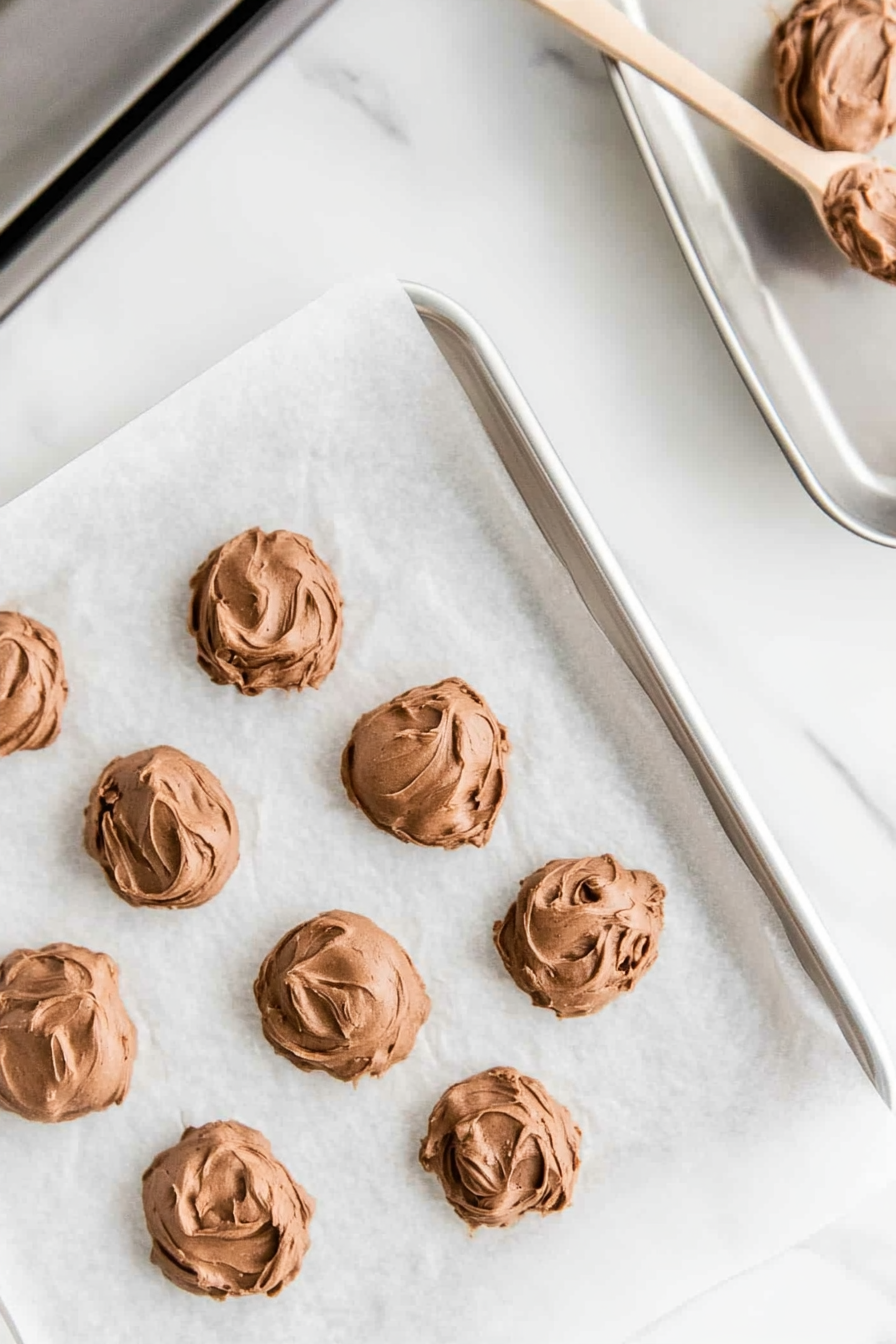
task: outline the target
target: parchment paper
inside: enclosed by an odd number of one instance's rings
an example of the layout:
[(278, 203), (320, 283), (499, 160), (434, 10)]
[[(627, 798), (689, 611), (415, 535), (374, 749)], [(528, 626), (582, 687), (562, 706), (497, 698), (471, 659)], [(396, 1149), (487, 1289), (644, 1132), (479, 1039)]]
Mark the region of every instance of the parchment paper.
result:
[[(0, 1289), (28, 1344), (220, 1344), (553, 1341), (619, 1341), (659, 1313), (812, 1230), (893, 1173), (892, 1124), (786, 944), (766, 901), (734, 855), (657, 716), (595, 627), (525, 511), (458, 386), (396, 283), (379, 279), (339, 290), (245, 348), (0, 513), (0, 607), (19, 607), (54, 627), (63, 645), (71, 688), (63, 735), (51, 749), (0, 761), (0, 944), (3, 952), (62, 938), (108, 952), (120, 963), (123, 996), (140, 1032), (133, 1088), (123, 1107), (62, 1126), (40, 1127), (0, 1113)], [(140, 1203), (141, 1171), (190, 1124), (232, 1117), (264, 1130), (276, 1153), (319, 1202), (302, 1276), (278, 1298), (217, 1304), (180, 1293), (150, 1266)], [(434, 1010), (409, 1061), (356, 1088), (296, 1071), (263, 1041), (251, 988), (260, 959), (291, 924), (336, 905), (369, 914), (405, 944), (428, 983)], [(513, 741), (509, 797), (488, 848), (450, 853), (407, 847), (376, 831), (346, 800), (339, 781), (339, 753), (358, 714), (407, 687), (456, 673), (485, 694)], [(338, 574), (346, 598), (344, 650), (321, 690), (248, 700), (204, 677), (185, 627), (189, 575), (213, 546), (251, 524), (306, 532)], [(532, 1006), (505, 974), (490, 939), (522, 876), (548, 859), (608, 851), (659, 874), (669, 890), (660, 960), (635, 993), (591, 1019), (562, 1022)], [(108, 758), (161, 742), (204, 760), (235, 799), (243, 835), (240, 868), (220, 897), (195, 912), (136, 911), (115, 898), (79, 845), (88, 788)], [(430, 1109), (447, 1084), (498, 1062), (535, 1074), (570, 1110), (584, 1132), (582, 1173), (572, 1210), (471, 1238), (415, 1159)]]

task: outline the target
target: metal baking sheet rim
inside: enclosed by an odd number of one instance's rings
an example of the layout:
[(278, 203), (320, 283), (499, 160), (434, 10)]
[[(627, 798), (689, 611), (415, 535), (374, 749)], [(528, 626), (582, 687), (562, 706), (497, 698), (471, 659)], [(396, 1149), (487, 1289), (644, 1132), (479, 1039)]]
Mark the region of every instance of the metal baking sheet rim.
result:
[(615, 95), (655, 191), (666, 215), (682, 254), (713, 320), (742, 378), (796, 476), (815, 503), (837, 523), (862, 538), (887, 547), (896, 548), (896, 535), (874, 527), (839, 504), (812, 469), (784, 423), (751, 362), (727, 314), (717, 291), (708, 275), (640, 115), (627, 70), (614, 60), (604, 57)]
[(415, 283), (405, 283), (406, 292), (473, 403), (504, 465), (548, 543), (571, 576), (586, 607), (644, 689), (688, 761), (727, 836), (775, 908), (798, 959), (831, 1010), (844, 1037), (884, 1102), (892, 1109), (896, 1092), (896, 1076), (883, 1035), (806, 893), (727, 758), (725, 752), (496, 347), (473, 317), (445, 295)]

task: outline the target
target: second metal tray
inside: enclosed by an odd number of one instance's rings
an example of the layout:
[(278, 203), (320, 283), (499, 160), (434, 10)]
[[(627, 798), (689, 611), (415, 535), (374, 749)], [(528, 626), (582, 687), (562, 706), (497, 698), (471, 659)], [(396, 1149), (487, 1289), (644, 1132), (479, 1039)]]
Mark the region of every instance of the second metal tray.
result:
[[(816, 502), (837, 522), (866, 539), (896, 547), (896, 420), (891, 391), (896, 383), (896, 290), (850, 269), (825, 237), (803, 192), (728, 136), (631, 69), (609, 63), (612, 83), (642, 158), (706, 304), (740, 372), (799, 479)], [(616, 0), (632, 18), (770, 114), (775, 115), (769, 44), (775, 18), (763, 0), (731, 0), (722, 7), (714, 0)], [(892, 140), (876, 150), (880, 158), (896, 163)]]
[(852, 1050), (887, 1106), (894, 1102), (894, 1072), (882, 1035), (799, 881), (738, 778), (715, 735), (504, 362), (485, 332), (462, 308), (443, 295), (416, 284), (406, 284), (406, 291), (475, 408), (515, 485), (550, 546), (570, 574), (587, 609), (643, 688), (686, 758), (731, 843), (772, 904), (803, 967), (828, 1004)]

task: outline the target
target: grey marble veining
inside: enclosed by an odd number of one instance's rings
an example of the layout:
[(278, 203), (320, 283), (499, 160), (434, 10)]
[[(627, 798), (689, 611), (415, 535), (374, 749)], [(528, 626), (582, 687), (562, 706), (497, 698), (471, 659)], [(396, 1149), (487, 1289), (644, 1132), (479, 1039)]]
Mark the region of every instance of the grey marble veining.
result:
[(875, 799), (850, 768), (816, 732), (806, 729), (806, 738), (842, 780), (853, 796), (874, 820), (891, 842), (896, 846), (896, 821)]
[(382, 131), (389, 138), (402, 144), (410, 144), (410, 134), (393, 108), (387, 87), (371, 73), (359, 71), (342, 64), (322, 62), (303, 71), (303, 77), (309, 82), (327, 90), (336, 97), (354, 107)]

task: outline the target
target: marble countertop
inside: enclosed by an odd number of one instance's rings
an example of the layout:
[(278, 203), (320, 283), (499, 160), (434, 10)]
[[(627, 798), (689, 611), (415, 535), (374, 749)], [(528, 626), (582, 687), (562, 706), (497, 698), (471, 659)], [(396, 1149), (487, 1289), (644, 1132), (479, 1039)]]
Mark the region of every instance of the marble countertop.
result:
[[(0, 326), (0, 501), (23, 489), (339, 279), (381, 269), (440, 288), (470, 309), (498, 344), (843, 953), (896, 1053), (896, 618), (896, 554), (850, 536), (820, 512), (799, 486), (744, 388), (694, 288), (620, 116), (600, 58), (517, 0), (341, 0), (271, 66)], [(779, 1341), (785, 1344), (876, 1344), (896, 1338), (896, 1190), (891, 1190), (794, 1250), (716, 1290), (640, 1336), (642, 1344)]]

